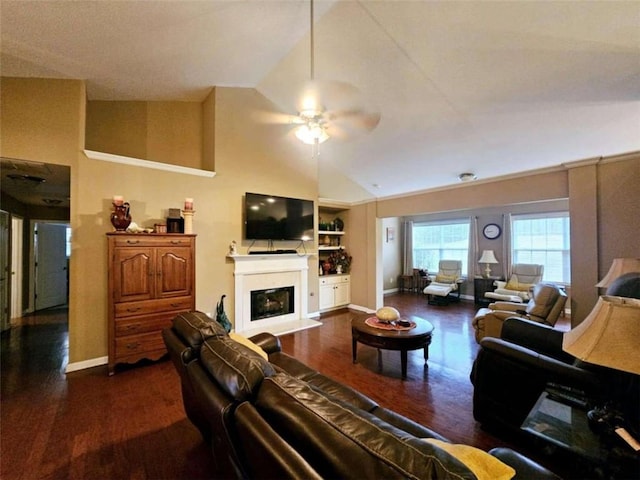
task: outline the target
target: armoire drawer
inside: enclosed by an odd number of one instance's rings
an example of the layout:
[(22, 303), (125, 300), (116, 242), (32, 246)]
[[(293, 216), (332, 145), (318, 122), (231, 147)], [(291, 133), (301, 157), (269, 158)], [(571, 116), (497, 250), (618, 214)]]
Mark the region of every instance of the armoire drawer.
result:
[(115, 345), (115, 355), (116, 359), (150, 351), (162, 349), (166, 349), (162, 337), (161, 331), (157, 331), (155, 332), (147, 333), (116, 338)]
[(177, 313), (181, 311), (187, 311), (192, 309), (193, 297), (177, 297), (168, 299), (154, 300), (148, 300), (136, 302), (127, 302), (115, 304), (115, 317), (119, 318), (131, 316), (137, 316), (166, 311), (169, 312), (173, 311)]
[(187, 310), (186, 309), (181, 311), (176, 311), (157, 314), (153, 314), (144, 316), (117, 318), (115, 320), (115, 336), (119, 337), (161, 330), (167, 327), (171, 326), (171, 322), (176, 315)]

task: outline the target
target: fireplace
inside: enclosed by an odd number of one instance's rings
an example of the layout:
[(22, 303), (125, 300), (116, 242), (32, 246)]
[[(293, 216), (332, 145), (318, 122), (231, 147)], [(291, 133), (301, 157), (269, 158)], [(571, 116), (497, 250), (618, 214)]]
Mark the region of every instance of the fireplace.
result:
[(295, 290), (293, 286), (282, 287), (269, 289), (264, 289), (251, 291), (251, 313), (250, 317), (252, 322), (272, 317), (294, 313), (294, 294)]
[(276, 255), (229, 255), (228, 258), (234, 261), (235, 293), (235, 307), (233, 323), (236, 332), (249, 336), (264, 332), (280, 335), (321, 325), (321, 323), (308, 318), (308, 306), (307, 299), (309, 294), (308, 281), (309, 255), (289, 254), (280, 254)]

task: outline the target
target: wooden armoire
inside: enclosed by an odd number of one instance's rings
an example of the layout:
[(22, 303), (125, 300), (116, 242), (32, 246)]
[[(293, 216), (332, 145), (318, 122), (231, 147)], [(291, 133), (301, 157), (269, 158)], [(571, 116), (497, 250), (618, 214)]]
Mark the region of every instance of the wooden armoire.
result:
[(161, 334), (162, 329), (170, 325), (177, 313), (195, 310), (195, 234), (131, 234), (114, 232), (108, 234), (108, 286), (109, 290), (108, 335), (109, 346), (108, 367), (109, 375), (113, 375), (117, 363), (133, 363), (143, 359), (157, 360), (167, 352)]

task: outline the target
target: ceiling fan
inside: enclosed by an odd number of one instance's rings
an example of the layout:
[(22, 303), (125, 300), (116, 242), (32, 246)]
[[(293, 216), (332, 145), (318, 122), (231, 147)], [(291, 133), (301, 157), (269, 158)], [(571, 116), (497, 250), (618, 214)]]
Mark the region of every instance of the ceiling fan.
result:
[(373, 130), (378, 124), (380, 120), (380, 113), (374, 110), (367, 109), (365, 99), (357, 87), (345, 82), (321, 80), (315, 80), (314, 9), (314, 0), (310, 0), (310, 78), (301, 92), (296, 106), (298, 111), (297, 115), (274, 115), (270, 117), (272, 122), (293, 124), (298, 125), (294, 131), (297, 138), (307, 144), (317, 146), (332, 137), (344, 139), (348, 139)]

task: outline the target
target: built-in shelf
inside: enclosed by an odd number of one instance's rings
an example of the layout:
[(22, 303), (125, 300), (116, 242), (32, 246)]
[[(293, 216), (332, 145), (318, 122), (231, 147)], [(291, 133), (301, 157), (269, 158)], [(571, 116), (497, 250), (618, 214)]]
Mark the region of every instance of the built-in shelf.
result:
[(327, 246), (319, 245), (318, 248), (319, 251), (334, 251), (344, 249), (344, 247), (342, 246)]
[(321, 235), (343, 235), (346, 233), (343, 231), (339, 231), (323, 230), (319, 230), (318, 234)]

